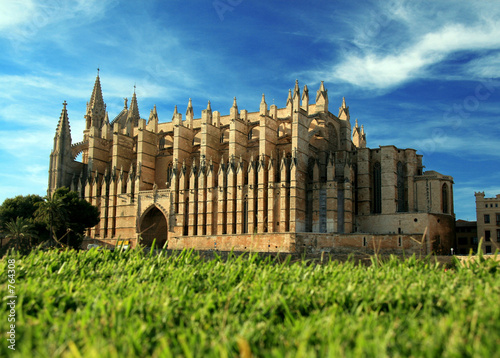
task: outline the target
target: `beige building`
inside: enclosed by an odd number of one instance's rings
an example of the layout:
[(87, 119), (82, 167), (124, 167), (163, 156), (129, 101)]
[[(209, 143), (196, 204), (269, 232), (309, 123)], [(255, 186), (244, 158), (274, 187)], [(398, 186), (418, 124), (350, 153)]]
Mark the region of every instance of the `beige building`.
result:
[[(81, 142), (72, 143), (66, 101), (56, 131), (49, 172), (49, 192), (62, 185), (78, 191), (86, 200), (100, 208), (101, 221), (88, 235), (110, 243), (117, 239), (129, 239), (135, 244), (151, 245), (153, 240), (172, 249), (182, 248), (295, 252), (307, 252), (378, 249), (397, 252), (414, 252), (449, 251), (454, 242), (453, 178), (433, 171), (424, 171), (422, 157), (413, 149), (403, 149), (390, 145), (371, 149), (366, 147), (366, 133), (356, 121), (352, 127), (349, 108), (342, 99), (337, 116), (330, 112), (328, 93), (322, 82), (316, 93), (310, 95), (307, 85), (300, 91), (298, 83), (289, 92), (285, 107), (269, 106), (263, 94), (257, 113), (239, 109), (235, 98), (227, 116), (212, 110), (210, 102), (197, 119), (190, 99), (184, 117), (176, 107), (171, 121), (161, 123), (155, 106), (147, 119), (141, 118), (135, 92), (129, 105), (126, 99), (123, 110), (110, 121), (102, 95), (100, 79), (98, 75), (84, 118), (86, 125)], [(74, 160), (81, 154), (82, 162)]]
[(478, 238), (483, 238), (483, 253), (491, 253), (495, 252), (496, 248), (500, 247), (500, 193), (494, 198), (485, 198), (485, 192), (475, 192), (476, 202), (477, 233)]
[(472, 253), (476, 253), (478, 248), (478, 244), (477, 221), (456, 220), (456, 244), (454, 248), (455, 254), (462, 255), (469, 255), (472, 251)]

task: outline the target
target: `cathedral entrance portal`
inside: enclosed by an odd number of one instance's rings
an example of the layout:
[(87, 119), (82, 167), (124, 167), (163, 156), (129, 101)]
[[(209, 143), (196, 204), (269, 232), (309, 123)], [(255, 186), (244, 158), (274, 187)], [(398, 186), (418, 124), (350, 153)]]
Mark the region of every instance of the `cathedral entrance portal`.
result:
[(141, 244), (150, 247), (153, 245), (153, 242), (156, 238), (156, 247), (161, 248), (163, 247), (167, 240), (167, 222), (165, 217), (163, 213), (157, 208), (153, 207), (146, 213), (142, 220), (140, 227)]

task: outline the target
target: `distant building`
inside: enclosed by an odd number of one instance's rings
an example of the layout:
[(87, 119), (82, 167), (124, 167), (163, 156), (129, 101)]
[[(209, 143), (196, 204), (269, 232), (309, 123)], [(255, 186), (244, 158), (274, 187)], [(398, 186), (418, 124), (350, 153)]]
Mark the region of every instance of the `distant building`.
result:
[(471, 252), (476, 254), (478, 247), (477, 222), (473, 221), (457, 220), (455, 225), (456, 239), (456, 243), (455, 254), (463, 255), (467, 255)]
[[(366, 147), (366, 136), (363, 126), (351, 125), (349, 108), (343, 98), (337, 116), (329, 111), (329, 98), (323, 83), (311, 97), (306, 85), (301, 92), (298, 83), (289, 91), (285, 107), (268, 106), (263, 94), (257, 113), (239, 109), (235, 98), (227, 116), (212, 110), (210, 101), (199, 118), (195, 118), (192, 100), (188, 104), (184, 120), (176, 107), (171, 121), (160, 123), (156, 107), (151, 110), (148, 120), (141, 118), (135, 90), (129, 107), (126, 98), (123, 110), (110, 122), (97, 76), (84, 119), (86, 123), (82, 142), (72, 143), (66, 101), (57, 128), (50, 162), (49, 193), (61, 186), (70, 187), (101, 210), (101, 221), (88, 235), (101, 240), (130, 239), (131, 245), (156, 243), (174, 249), (190, 248), (246, 251), (317, 252), (347, 249), (368, 251), (374, 248), (397, 252), (449, 252), (454, 243), (453, 178), (433, 171), (424, 171), (422, 157), (413, 149), (403, 149), (390, 145), (371, 149)], [(75, 160), (81, 154), (82, 162)]]
[(498, 248), (500, 248), (500, 193), (494, 198), (485, 198), (485, 192), (475, 192), (476, 202), (477, 233), (479, 238), (483, 238), (483, 249), (484, 253), (493, 253)]

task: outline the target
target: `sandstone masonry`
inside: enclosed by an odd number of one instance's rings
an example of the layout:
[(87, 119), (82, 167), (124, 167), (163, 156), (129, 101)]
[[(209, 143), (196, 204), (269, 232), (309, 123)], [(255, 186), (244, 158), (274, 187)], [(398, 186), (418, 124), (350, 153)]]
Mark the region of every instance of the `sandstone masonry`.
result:
[[(422, 157), (415, 150), (384, 146), (372, 149), (366, 147), (366, 134), (356, 121), (351, 127), (349, 108), (343, 99), (337, 116), (330, 112), (328, 95), (323, 82), (311, 100), (307, 86), (300, 91), (298, 81), (289, 93), (285, 108), (269, 107), (263, 94), (258, 113), (239, 109), (235, 98), (227, 116), (212, 110), (210, 101), (197, 119), (190, 99), (184, 118), (176, 107), (171, 122), (160, 123), (156, 107), (152, 108), (147, 121), (140, 117), (135, 91), (129, 107), (126, 99), (122, 111), (110, 122), (103, 98), (98, 74), (84, 119), (86, 123), (82, 142), (72, 143), (66, 101), (57, 128), (50, 160), (49, 193), (62, 186), (69, 187), (101, 210), (101, 222), (88, 233), (90, 237), (112, 243), (119, 239), (128, 239), (134, 244), (152, 245), (154, 239), (158, 245), (174, 249), (186, 248), (249, 251), (311, 252), (371, 248), (406, 253), (439, 251), (448, 252), (454, 242), (453, 178), (431, 171), (423, 172)], [(82, 162), (75, 160), (81, 154)]]

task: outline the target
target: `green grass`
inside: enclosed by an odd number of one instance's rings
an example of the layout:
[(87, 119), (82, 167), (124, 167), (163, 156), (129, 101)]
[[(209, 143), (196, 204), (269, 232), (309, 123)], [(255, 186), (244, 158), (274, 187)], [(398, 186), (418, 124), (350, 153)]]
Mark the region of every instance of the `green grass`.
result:
[[(16, 292), (17, 296), (16, 351), (11, 351), (5, 338), (0, 341), (0, 357), (247, 357), (251, 356), (280, 357), (500, 357), (500, 276), (498, 263), (492, 260), (472, 264), (467, 268), (457, 264), (455, 268), (447, 270), (429, 260), (418, 260), (413, 257), (405, 261), (394, 259), (368, 267), (351, 263), (330, 262), (323, 265), (311, 265), (304, 261), (292, 264), (288, 261), (282, 263), (254, 255), (210, 260), (203, 259), (191, 251), (175, 255), (151, 255), (136, 251), (116, 252), (92, 250), (88, 252), (34, 252), (25, 257), (13, 256), (16, 260)], [(7, 295), (7, 262), (5, 257), (0, 263), (0, 290), (2, 297)], [(7, 311), (6, 307), (0, 322), (1, 332), (8, 332)]]

